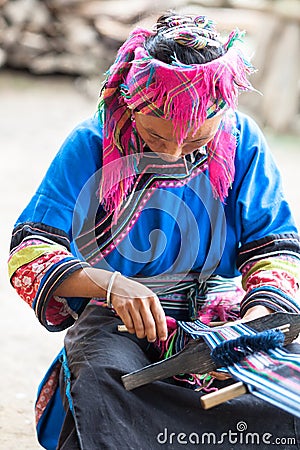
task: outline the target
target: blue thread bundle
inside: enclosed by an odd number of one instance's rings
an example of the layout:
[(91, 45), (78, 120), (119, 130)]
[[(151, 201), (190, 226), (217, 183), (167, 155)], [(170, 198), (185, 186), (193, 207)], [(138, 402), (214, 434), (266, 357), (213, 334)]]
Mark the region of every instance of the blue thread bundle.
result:
[(268, 330), (252, 335), (243, 335), (236, 339), (225, 341), (217, 345), (211, 352), (211, 357), (217, 366), (229, 366), (239, 362), (245, 357), (256, 352), (261, 351), (267, 352), (269, 350), (282, 347), (284, 342), (284, 334), (279, 330)]

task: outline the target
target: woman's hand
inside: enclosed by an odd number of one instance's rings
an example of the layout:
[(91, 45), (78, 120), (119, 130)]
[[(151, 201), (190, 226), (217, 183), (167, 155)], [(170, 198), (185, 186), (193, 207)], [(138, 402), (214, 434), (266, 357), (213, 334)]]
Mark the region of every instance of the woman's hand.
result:
[(230, 321), (224, 324), (223, 326), (230, 326), (236, 324), (243, 323), (257, 319), (266, 315), (274, 313), (274, 311), (262, 305), (258, 305), (248, 309), (243, 318), (234, 321)]
[(167, 339), (167, 328), (165, 314), (158, 298), (150, 289), (139, 283), (129, 279), (119, 274), (115, 279), (110, 296), (112, 305), (117, 314), (120, 316), (129, 333), (136, 334), (138, 338), (142, 338), (146, 337), (149, 342), (154, 342), (157, 338), (163, 341)]
[(262, 305), (258, 305), (251, 308), (249, 308), (243, 317), (241, 321), (242, 322), (250, 321), (269, 314), (272, 314), (274, 311)]
[[(111, 303), (117, 313), (123, 321), (129, 332), (133, 334), (136, 333), (138, 338), (142, 338), (147, 337), (148, 341), (152, 342), (158, 339), (163, 340), (167, 340), (167, 328), (165, 314), (158, 298), (150, 289), (137, 282), (118, 274), (114, 279), (112, 288), (110, 294)], [(88, 267), (76, 271), (60, 284), (54, 294), (59, 296), (93, 298), (105, 298), (112, 272), (92, 267)]]
[[(261, 305), (258, 305), (251, 308), (247, 311), (242, 319), (235, 321), (231, 322), (227, 322), (224, 326), (228, 326), (233, 325), (237, 323), (242, 323), (259, 318), (260, 317), (273, 313), (274, 311), (266, 307)], [(209, 374), (219, 380), (225, 380), (232, 377), (231, 376), (231, 375), (227, 373), (213, 371)]]

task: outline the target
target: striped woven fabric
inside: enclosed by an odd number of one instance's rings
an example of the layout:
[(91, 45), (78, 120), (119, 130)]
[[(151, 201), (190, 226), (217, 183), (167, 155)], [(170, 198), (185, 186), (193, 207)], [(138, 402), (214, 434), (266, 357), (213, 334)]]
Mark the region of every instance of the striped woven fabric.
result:
[(216, 320), (222, 321), (235, 320), (239, 317), (239, 305), (244, 293), (240, 290), (239, 279), (230, 279), (215, 275), (206, 280), (199, 280), (199, 273), (190, 272), (189, 274), (166, 274), (149, 280), (141, 277), (137, 278), (138, 281), (144, 284), (157, 294), (160, 300), (162, 306), (167, 316), (175, 317), (179, 320), (193, 320), (198, 318), (205, 323)]
[[(236, 379), (245, 383), (252, 394), (300, 418), (300, 355), (290, 353), (284, 349), (276, 348), (265, 351), (257, 351), (253, 353), (250, 351), (237, 363), (227, 366), (228, 372)], [(183, 331), (195, 339), (201, 336), (212, 350), (224, 342), (230, 340), (234, 340), (243, 336), (252, 336), (257, 333), (246, 325), (241, 323), (227, 327), (218, 327), (213, 329), (205, 325), (199, 321), (193, 322), (178, 322)], [(241, 349), (237, 346), (237, 352)]]

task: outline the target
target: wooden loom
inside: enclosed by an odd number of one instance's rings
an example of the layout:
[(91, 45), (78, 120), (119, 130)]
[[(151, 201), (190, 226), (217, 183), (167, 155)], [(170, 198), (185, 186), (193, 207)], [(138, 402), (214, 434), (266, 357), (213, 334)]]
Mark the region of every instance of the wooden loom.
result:
[[(191, 339), (181, 351), (167, 359), (160, 361), (128, 374), (122, 376), (122, 381), (127, 391), (149, 383), (182, 373), (205, 373), (214, 371), (220, 367), (211, 358), (211, 350), (201, 336), (199, 339)], [(291, 343), (295, 340), (300, 331), (300, 314), (279, 312), (246, 322), (246, 325), (257, 332), (273, 329), (280, 329), (284, 334), (284, 345)], [(239, 381), (237, 383), (201, 397), (202, 408), (207, 409), (248, 392), (247, 385)], [(230, 326), (229, 324), (224, 326)]]

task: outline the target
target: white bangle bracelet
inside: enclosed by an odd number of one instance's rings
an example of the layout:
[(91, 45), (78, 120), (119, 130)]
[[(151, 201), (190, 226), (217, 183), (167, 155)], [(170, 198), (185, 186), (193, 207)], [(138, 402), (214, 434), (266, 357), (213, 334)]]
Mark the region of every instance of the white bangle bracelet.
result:
[(121, 273), (117, 271), (115, 271), (111, 276), (107, 289), (106, 298), (107, 307), (112, 308), (111, 299), (111, 295), (113, 284), (115, 280), (115, 278), (119, 275), (121, 275)]

